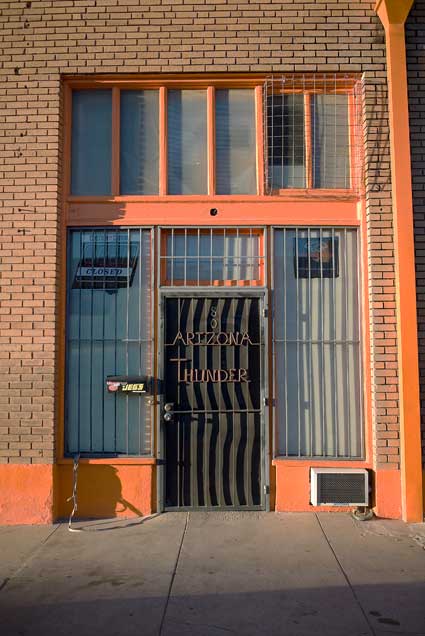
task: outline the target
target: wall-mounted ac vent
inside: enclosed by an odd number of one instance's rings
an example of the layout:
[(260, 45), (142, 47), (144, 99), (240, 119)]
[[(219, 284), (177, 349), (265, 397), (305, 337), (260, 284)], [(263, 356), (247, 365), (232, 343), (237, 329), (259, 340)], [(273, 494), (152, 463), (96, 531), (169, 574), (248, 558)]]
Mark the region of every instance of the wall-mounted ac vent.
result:
[(326, 505), (327, 506), (369, 506), (369, 496), (368, 473), (365, 469), (351, 469), (343, 468), (339, 469), (323, 468), (311, 468), (311, 504), (314, 506)]

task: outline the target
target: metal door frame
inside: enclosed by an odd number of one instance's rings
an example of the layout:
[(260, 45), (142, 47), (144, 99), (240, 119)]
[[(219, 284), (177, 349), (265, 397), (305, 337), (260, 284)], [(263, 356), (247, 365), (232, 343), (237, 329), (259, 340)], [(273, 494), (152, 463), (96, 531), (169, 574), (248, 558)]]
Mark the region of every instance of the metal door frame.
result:
[[(261, 510), (270, 511), (270, 488), (269, 411), (268, 405), (269, 393), (269, 384), (268, 353), (269, 335), (268, 316), (269, 312), (268, 291), (267, 287), (233, 288), (191, 287), (167, 288), (159, 288), (158, 345), (158, 358), (157, 362), (159, 386), (157, 405), (157, 438), (158, 442), (157, 451), (157, 512), (164, 512), (165, 508), (165, 433), (163, 417), (164, 394), (161, 386), (164, 376), (165, 342), (165, 298), (229, 297), (233, 298), (254, 297), (259, 299), (260, 329), (263, 345), (260, 360), (261, 360), (262, 376), (260, 384), (261, 414), (260, 440), (261, 454), (260, 462), (261, 470)], [(203, 507), (198, 510), (222, 511), (226, 508), (210, 507)], [(238, 507), (229, 508), (229, 512), (238, 510)], [(240, 510), (247, 510), (247, 507), (239, 507)], [(185, 510), (181, 506), (178, 510)]]

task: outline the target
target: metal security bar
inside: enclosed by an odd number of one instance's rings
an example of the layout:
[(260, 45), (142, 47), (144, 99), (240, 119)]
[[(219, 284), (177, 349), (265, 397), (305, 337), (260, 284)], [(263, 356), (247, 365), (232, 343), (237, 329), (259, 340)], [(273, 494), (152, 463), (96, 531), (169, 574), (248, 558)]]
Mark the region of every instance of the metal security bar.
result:
[(273, 235), (274, 340), (276, 415), (276, 434), (275, 447), (277, 455), (289, 457), (342, 458), (362, 458), (364, 451), (360, 337), (357, 229), (312, 228), (275, 229)]
[(359, 192), (362, 183), (361, 124), (361, 82), (350, 77), (333, 74), (317, 74), (313, 75), (295, 75), (273, 76), (267, 78), (264, 87), (264, 117), (265, 177), (266, 191), (270, 194), (286, 189), (341, 189)]
[(151, 455), (152, 449), (151, 409), (144, 394), (129, 394), (106, 391), (106, 376), (137, 376), (149, 379), (152, 374), (152, 304), (151, 300), (152, 282), (152, 233), (150, 229), (98, 229), (70, 230), (68, 238), (67, 342), (66, 417), (65, 453), (88, 455)]
[(241, 509), (260, 508), (263, 503), (261, 456), (264, 431), (262, 394), (264, 337), (261, 316), (261, 298), (245, 294), (183, 297), (174, 292), (175, 296), (165, 297), (164, 309), (165, 401), (171, 407), (169, 420), (164, 422), (166, 442), (166, 507)]
[(160, 270), (162, 286), (260, 286), (264, 284), (265, 277), (264, 273), (265, 267), (264, 238), (263, 230), (256, 228), (192, 228), (188, 229), (173, 228), (161, 230)]

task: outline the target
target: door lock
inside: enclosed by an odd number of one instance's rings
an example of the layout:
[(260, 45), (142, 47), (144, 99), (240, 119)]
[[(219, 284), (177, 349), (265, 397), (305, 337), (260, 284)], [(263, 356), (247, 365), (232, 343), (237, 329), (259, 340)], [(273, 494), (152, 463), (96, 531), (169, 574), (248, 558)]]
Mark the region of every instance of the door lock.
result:
[(170, 422), (173, 418), (173, 403), (166, 403), (164, 406), (164, 411), (165, 411), (164, 415), (164, 419), (166, 422)]

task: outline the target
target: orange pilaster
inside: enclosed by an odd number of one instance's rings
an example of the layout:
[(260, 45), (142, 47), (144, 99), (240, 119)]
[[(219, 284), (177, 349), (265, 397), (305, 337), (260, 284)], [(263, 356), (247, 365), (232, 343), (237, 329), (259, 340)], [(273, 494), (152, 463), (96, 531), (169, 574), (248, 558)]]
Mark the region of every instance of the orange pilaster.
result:
[(418, 359), (415, 268), (412, 192), (407, 79), (404, 24), (414, 0), (379, 0), (375, 9), (385, 29), (386, 39), (391, 153), (392, 192), (394, 227), (394, 242), (396, 269), (400, 410), (402, 517), (405, 521), (416, 522), (423, 521), (423, 511), (420, 426), (419, 380)]

